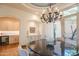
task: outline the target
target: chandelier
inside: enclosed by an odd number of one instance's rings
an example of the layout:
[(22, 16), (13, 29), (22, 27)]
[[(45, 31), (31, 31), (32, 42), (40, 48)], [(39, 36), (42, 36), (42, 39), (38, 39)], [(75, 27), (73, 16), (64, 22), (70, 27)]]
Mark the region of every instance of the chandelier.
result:
[(62, 18), (62, 12), (60, 12), (60, 10), (56, 7), (52, 7), (52, 4), (50, 3), (48, 8), (46, 9), (48, 10), (43, 10), (42, 17), (41, 15), (41, 20), (43, 23), (54, 22), (57, 20)]
[(55, 24), (56, 26), (55, 21), (61, 19), (62, 19), (62, 12), (56, 7), (52, 7), (52, 4), (50, 3), (48, 8), (46, 9), (48, 10), (44, 10), (42, 14), (41, 19), (42, 23), (49, 23), (53, 22), (53, 36), (54, 42), (53, 40), (55, 46), (56, 42), (56, 28)]

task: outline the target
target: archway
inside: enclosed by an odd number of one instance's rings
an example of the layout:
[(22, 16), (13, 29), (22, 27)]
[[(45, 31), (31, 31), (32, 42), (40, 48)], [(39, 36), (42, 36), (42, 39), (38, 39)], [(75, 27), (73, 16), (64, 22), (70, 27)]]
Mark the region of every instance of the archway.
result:
[[(5, 55), (7, 55), (5, 56), (10, 55), (8, 56), (13, 55), (11, 56), (16, 55), (18, 54), (18, 52), (19, 38), (19, 26), (20, 20), (19, 22), (18, 18), (14, 17), (13, 17), (4, 16), (0, 17), (0, 48), (1, 52), (0, 55)], [(5, 52), (5, 53), (2, 52), (6, 51)], [(10, 51), (11, 51), (11, 52), (10, 53)], [(7, 53), (8, 54), (6, 54), (6, 53)]]

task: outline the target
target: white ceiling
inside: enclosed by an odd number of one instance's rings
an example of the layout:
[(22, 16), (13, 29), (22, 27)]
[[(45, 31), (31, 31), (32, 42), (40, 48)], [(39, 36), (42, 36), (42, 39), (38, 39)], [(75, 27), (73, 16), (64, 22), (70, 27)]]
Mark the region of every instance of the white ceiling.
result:
[(52, 6), (56, 4), (56, 3), (30, 3), (33, 5), (39, 7), (47, 7), (51, 4)]
[[(39, 14), (37, 15), (41, 14), (42, 10), (46, 8), (46, 7), (39, 7), (35, 6), (30, 3), (7, 3), (3, 4), (5, 3), (0, 3), (0, 6), (4, 6), (14, 8), (27, 12), (35, 14)], [(57, 4), (53, 5), (53, 7), (57, 7), (61, 10), (62, 10), (76, 3), (55, 3)], [(45, 6), (46, 4), (45, 3), (40, 6), (44, 5)], [(40, 4), (41, 4), (41, 3), (40, 2)]]

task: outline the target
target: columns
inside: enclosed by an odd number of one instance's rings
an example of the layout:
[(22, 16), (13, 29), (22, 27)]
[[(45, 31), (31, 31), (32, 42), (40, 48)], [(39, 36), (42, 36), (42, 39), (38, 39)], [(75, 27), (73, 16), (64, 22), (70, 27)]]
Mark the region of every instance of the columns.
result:
[(27, 53), (28, 57), (29, 55), (29, 50), (27, 46), (28, 46), (29, 40), (27, 37), (27, 32), (28, 26), (28, 22), (26, 18), (20, 18), (20, 24), (19, 37), (19, 46), (26, 45), (27, 51), (26, 49)]
[[(79, 49), (79, 14), (77, 14), (77, 53)], [(78, 7), (78, 9), (79, 9), (79, 8)]]
[(65, 31), (64, 27), (65, 29), (64, 24), (64, 19), (61, 19), (61, 46), (60, 44), (61, 48), (61, 55), (64, 56), (65, 45), (64, 34), (64, 29)]
[(28, 45), (29, 39), (28, 41), (27, 34), (27, 28), (28, 22), (27, 24), (27, 19), (23, 18), (21, 18), (20, 21), (20, 32), (19, 36), (20, 34), (19, 38), (20, 36), (19, 41), (19, 45)]

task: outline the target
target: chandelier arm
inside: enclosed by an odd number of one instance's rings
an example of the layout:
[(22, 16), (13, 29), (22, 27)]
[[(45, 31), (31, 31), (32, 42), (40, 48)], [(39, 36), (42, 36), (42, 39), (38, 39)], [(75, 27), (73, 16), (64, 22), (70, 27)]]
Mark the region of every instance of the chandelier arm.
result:
[(44, 16), (42, 14), (41, 21), (43, 24), (44, 22)]
[(52, 20), (54, 23), (54, 15), (53, 13)]
[(46, 23), (47, 21), (49, 19), (43, 18)]
[(41, 21), (43, 23), (45, 23), (42, 18)]
[(48, 21), (47, 19), (46, 23), (50, 22)]

